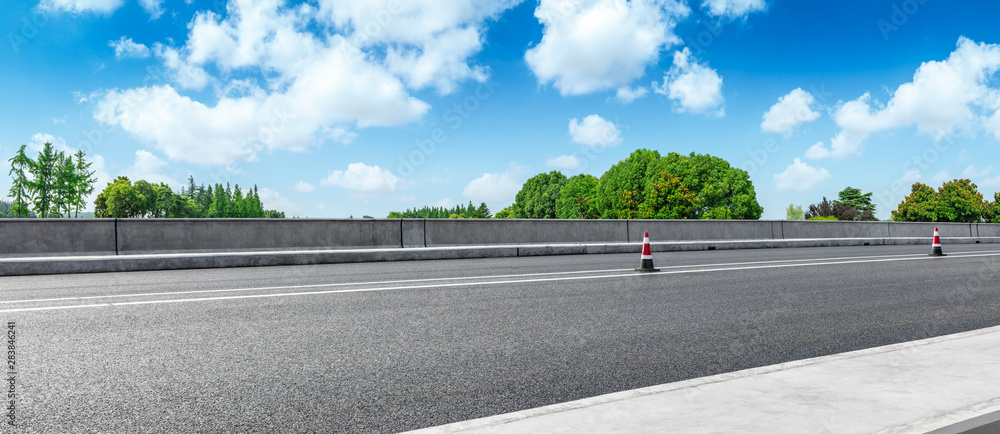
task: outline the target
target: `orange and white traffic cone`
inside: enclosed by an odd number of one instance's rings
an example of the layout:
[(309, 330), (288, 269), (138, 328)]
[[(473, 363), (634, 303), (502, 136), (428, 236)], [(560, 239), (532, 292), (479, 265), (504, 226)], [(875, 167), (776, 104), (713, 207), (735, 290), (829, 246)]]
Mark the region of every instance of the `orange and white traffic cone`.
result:
[(933, 237), (932, 247), (932, 251), (928, 256), (946, 256), (942, 250), (938, 228), (935, 226)]
[(635, 271), (640, 272), (657, 272), (661, 270), (654, 268), (652, 255), (648, 232), (644, 232), (643, 249), (642, 248), (641, 264), (640, 268), (635, 269)]

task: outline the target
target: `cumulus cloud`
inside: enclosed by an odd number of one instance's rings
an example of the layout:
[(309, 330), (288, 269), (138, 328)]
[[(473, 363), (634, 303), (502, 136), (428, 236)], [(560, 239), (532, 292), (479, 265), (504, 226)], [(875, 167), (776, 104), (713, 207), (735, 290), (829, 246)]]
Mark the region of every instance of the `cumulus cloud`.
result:
[[(486, 0), (456, 4), (431, 0), (410, 1), (378, 0), (366, 2), (336, 2), (327, 0), (291, 6), (280, 0), (232, 1), (225, 17), (212, 12), (198, 12), (188, 26), (188, 34), (183, 46), (154, 45), (150, 51), (162, 62), (172, 83), (133, 89), (111, 89), (101, 96), (94, 115), (97, 120), (119, 128), (163, 152), (169, 158), (211, 165), (228, 165), (240, 160), (254, 161), (263, 150), (301, 150), (330, 141), (347, 144), (358, 135), (354, 130), (374, 126), (395, 126), (419, 120), (431, 107), (408, 92), (431, 87), (442, 93), (452, 92), (463, 80), (485, 81), (489, 70), (469, 62), (482, 47), (486, 24), (519, 0)], [(214, 98), (202, 99), (184, 95), (184, 91), (200, 91), (215, 90)]]
[(962, 171), (961, 178), (971, 179), (974, 183), (978, 179), (984, 178), (992, 172), (993, 168), (992, 166), (987, 167), (982, 169), (978, 169), (973, 165), (969, 165)]
[(515, 196), (522, 186), (521, 171), (519, 168), (513, 167), (509, 170), (501, 173), (485, 173), (480, 177), (473, 180), (466, 186), (463, 192), (463, 196), (475, 202), (484, 202), (493, 204), (502, 203), (512, 203)]
[(315, 186), (310, 184), (303, 181), (299, 181), (299, 182), (295, 184), (294, 188), (299, 192), (308, 193), (313, 191), (317, 188)]
[(721, 91), (722, 87), (722, 79), (715, 70), (696, 62), (691, 54), (690, 49), (685, 47), (682, 51), (675, 52), (672, 67), (664, 77), (663, 85), (655, 87), (656, 92), (667, 96), (675, 101), (675, 111), (680, 112), (703, 113), (720, 117), (724, 116), (724, 98)]
[(39, 3), (39, 7), (44, 10), (72, 12), (73, 13), (90, 13), (109, 14), (123, 5), (124, 0), (43, 0)]
[(633, 88), (626, 86), (618, 89), (616, 93), (615, 99), (623, 104), (628, 104), (648, 94), (648, 89), (644, 87), (637, 87)]
[(809, 93), (800, 88), (796, 88), (788, 94), (784, 96), (764, 114), (761, 129), (766, 132), (781, 134), (787, 137), (791, 135), (797, 125), (813, 121), (819, 118), (820, 114), (809, 107), (815, 103), (815, 98)]
[(353, 190), (367, 194), (378, 194), (389, 193), (397, 191), (401, 185), (401, 180), (391, 172), (376, 165), (371, 167), (361, 162), (350, 164), (347, 170), (336, 170), (332, 172), (319, 183), (328, 186), (336, 186)]
[(622, 140), (620, 136), (621, 132), (615, 124), (595, 114), (585, 117), (582, 122), (575, 118), (570, 120), (569, 125), (569, 133), (573, 142), (592, 148), (602, 148), (618, 145)]
[(130, 38), (123, 36), (119, 40), (111, 41), (108, 45), (113, 48), (117, 59), (128, 58), (148, 58), (151, 54), (151, 50), (143, 44), (137, 43)]
[(470, 79), (481, 82), (488, 78), (487, 68), (469, 64), (469, 60), (479, 52), (483, 45), (486, 22), (497, 17), (506, 10), (520, 3), (523, 0), (483, 0), (458, 2), (434, 0), (375, 0), (348, 2), (337, 0), (319, 0), (319, 16), (323, 17), (339, 27), (349, 29), (351, 42), (361, 47), (380, 47), (385, 49), (384, 61), (390, 71), (404, 78), (408, 86), (414, 89), (432, 87), (442, 94), (451, 93), (461, 81)]
[(764, 0), (702, 0), (702, 8), (706, 10), (708, 14), (716, 17), (731, 18), (736, 18), (745, 17), (753, 12), (762, 11), (766, 9), (766, 4)]
[(271, 209), (283, 212), (290, 217), (300, 215), (303, 209), (277, 192), (266, 188), (260, 188), (258, 192), (262, 205), (266, 209)]
[(45, 143), (52, 143), (52, 149), (57, 152), (62, 152), (66, 154), (76, 154), (76, 150), (67, 146), (65, 139), (45, 133), (35, 133), (27, 144), (27, 148), (35, 152), (40, 152), (43, 148)]
[(993, 116), (985, 120), (984, 125), (988, 132), (992, 132), (997, 140), (1000, 140), (1000, 111), (997, 111)]
[[(972, 131), (983, 116), (979, 113), (996, 110), (998, 90), (988, 87), (988, 81), (1000, 68), (1000, 45), (977, 43), (963, 37), (958, 40), (956, 49), (944, 61), (927, 61), (916, 70), (912, 81), (901, 85), (894, 91), (890, 100), (883, 107), (868, 92), (854, 100), (842, 104), (833, 115), (834, 119), (841, 131), (832, 139), (829, 147), (822, 146), (811, 149), (806, 158), (843, 158), (861, 155), (864, 141), (874, 133), (915, 126), (918, 132), (938, 140), (957, 130)], [(988, 120), (982, 124), (988, 131), (997, 132)]]
[(660, 51), (681, 42), (673, 31), (678, 22), (691, 12), (684, 2), (670, 0), (541, 0), (534, 13), (543, 27), (543, 35), (540, 43), (526, 52), (525, 59), (541, 84), (551, 83), (564, 95), (578, 95), (627, 85), (644, 74), (645, 68), (658, 60)]
[(582, 165), (577, 156), (569, 155), (564, 155), (558, 157), (550, 158), (546, 160), (546, 165), (550, 167), (561, 169), (579, 169)]
[(905, 173), (900, 179), (901, 182), (906, 183), (910, 183), (918, 181), (922, 178), (922, 173), (918, 170), (912, 170)]
[(152, 20), (155, 20), (162, 16), (163, 12), (162, 4), (163, 0), (138, 0), (141, 6), (150, 16)]
[(164, 161), (155, 155), (145, 150), (139, 150), (135, 152), (135, 158), (132, 165), (125, 170), (125, 175), (132, 181), (145, 180), (153, 184), (164, 183), (173, 186), (182, 185), (161, 171), (169, 165)]
[(830, 178), (829, 172), (823, 168), (815, 168), (803, 162), (797, 157), (792, 164), (787, 167), (785, 171), (774, 175), (775, 186), (778, 191), (807, 191), (813, 188), (817, 184)]

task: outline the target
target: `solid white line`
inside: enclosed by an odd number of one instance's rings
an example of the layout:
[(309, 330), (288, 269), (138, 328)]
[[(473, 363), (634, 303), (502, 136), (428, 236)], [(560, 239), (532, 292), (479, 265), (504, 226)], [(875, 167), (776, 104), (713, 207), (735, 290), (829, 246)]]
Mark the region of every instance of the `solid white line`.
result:
[(606, 270), (594, 270), (559, 272), (480, 276), (453, 277), (445, 278), (416, 279), (385, 281), (351, 282), (300, 285), (244, 288), (181, 291), (148, 293), (100, 295), (96, 296), (85, 296), (39, 299), (29, 299), (0, 301), (0, 304), (7, 304), (52, 301), (77, 301), (108, 298), (190, 294), (255, 291), (306, 288), (353, 286), (424, 282), (503, 278), (552, 275), (585, 274), (612, 272), (630, 271), (633, 269), (608, 269)]
[[(657, 273), (641, 273), (616, 274), (593, 276), (582, 276), (479, 282), (470, 282), (426, 285), (413, 285), (389, 287), (349, 289), (337, 290), (243, 295), (215, 297), (124, 302), (78, 306), (73, 307), (100, 307), (155, 304), (262, 298), (361, 292), (374, 292), (405, 289), (418, 289), (460, 287), (560, 281), (577, 280), (602, 279), (622, 277), (632, 277), (643, 278), (676, 274), (682, 274), (760, 269), (802, 267), (824, 265), (862, 264), (876, 262), (898, 262), (902, 261), (951, 259), (974, 257), (991, 257), (1000, 256), (1000, 253), (936, 257), (925, 256), (919, 257), (906, 257), (871, 260), (856, 260), (819, 263), (775, 264), (767, 265), (669, 271)], [(66, 308), (72, 307), (40, 307), (5, 310), (0, 310), (0, 313), (22, 312)]]
[[(115, 298), (126, 298), (152, 296), (241, 292), (332, 287), (376, 285), (387, 285), (403, 283), (474, 280), (520, 277), (562, 275), (631, 271), (633, 269), (608, 269), (604, 270), (594, 270), (559, 272), (474, 276), (383, 281), (333, 283), (261, 287), (221, 289), (125, 294), (119, 294), (38, 299), (28, 299), (0, 301), (0, 305), (37, 302), (64, 301), (78, 301)], [(904, 255), (885, 255), (854, 257), (841, 257), (743, 262), (670, 266), (660, 266), (661, 270), (714, 267), (740, 266), (758, 264), (773, 264), (838, 260), (856, 260), (882, 258), (924, 257), (924, 254), (906, 254)], [(1000, 252), (1000, 250), (991, 250), (972, 252), (957, 252), (949, 255), (959, 255), (969, 253), (983, 253)]]

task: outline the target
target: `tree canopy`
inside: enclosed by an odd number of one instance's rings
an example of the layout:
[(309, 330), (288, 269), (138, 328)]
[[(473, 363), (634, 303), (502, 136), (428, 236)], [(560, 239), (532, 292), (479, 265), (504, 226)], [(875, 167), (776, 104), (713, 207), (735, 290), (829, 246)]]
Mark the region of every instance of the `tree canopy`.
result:
[(144, 180), (137, 181), (133, 184), (127, 177), (120, 176), (100, 193), (95, 200), (95, 217), (108, 218), (285, 218), (285, 213), (273, 210), (264, 210), (255, 186), (253, 190), (248, 190), (245, 195), (237, 184), (234, 191), (227, 183), (225, 190), (221, 184), (217, 184), (213, 187), (195, 186), (193, 177), (189, 177), (189, 187), (187, 192), (190, 196), (174, 193), (167, 184), (155, 185)]
[(978, 190), (978, 186), (969, 179), (956, 179), (945, 183), (936, 190), (922, 183), (916, 183), (911, 186), (911, 191), (892, 213), (892, 219), (896, 221), (941, 222), (993, 222), (996, 217), (996, 206), (995, 202), (984, 201), (982, 194)]
[(69, 217), (75, 209), (78, 213), (85, 204), (85, 197), (93, 192), (94, 172), (89, 170), (91, 163), (87, 162), (83, 151), (79, 151), (75, 154), (76, 162), (73, 154), (67, 155), (60, 151), (56, 151), (51, 143), (46, 142), (34, 160), (25, 154), (26, 145), (22, 145), (13, 158), (9, 160), (11, 167), (9, 174), (14, 178), (9, 193), (13, 200), (11, 208), (15, 217), (29, 217), (32, 209), (41, 217)]

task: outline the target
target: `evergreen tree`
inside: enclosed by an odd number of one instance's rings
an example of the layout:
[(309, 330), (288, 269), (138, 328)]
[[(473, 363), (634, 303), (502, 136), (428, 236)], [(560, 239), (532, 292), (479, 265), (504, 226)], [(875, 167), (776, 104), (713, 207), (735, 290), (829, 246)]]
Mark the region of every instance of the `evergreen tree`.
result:
[(51, 143), (46, 142), (34, 163), (29, 166), (29, 171), (33, 177), (31, 181), (31, 190), (35, 192), (34, 203), (34, 208), (41, 218), (48, 216), (53, 213), (53, 206), (56, 201), (56, 179), (57, 165), (59, 162), (59, 153), (55, 152)]
[(27, 174), (34, 164), (33, 160), (26, 156), (25, 151), (26, 146), (22, 145), (15, 156), (9, 160), (11, 167), (9, 174), (15, 178), (9, 192), (14, 204), (9, 208), (18, 219), (29, 216), (29, 203), (34, 201), (33, 183), (27, 178)]
[(93, 176), (95, 171), (89, 170), (92, 163), (87, 162), (85, 158), (86, 154), (83, 150), (79, 150), (76, 155), (77, 159), (76, 161), (75, 174), (76, 184), (74, 194), (74, 201), (73, 205), (76, 210), (76, 216), (78, 217), (79, 212), (86, 204), (85, 200), (87, 196), (93, 193), (96, 180)]

